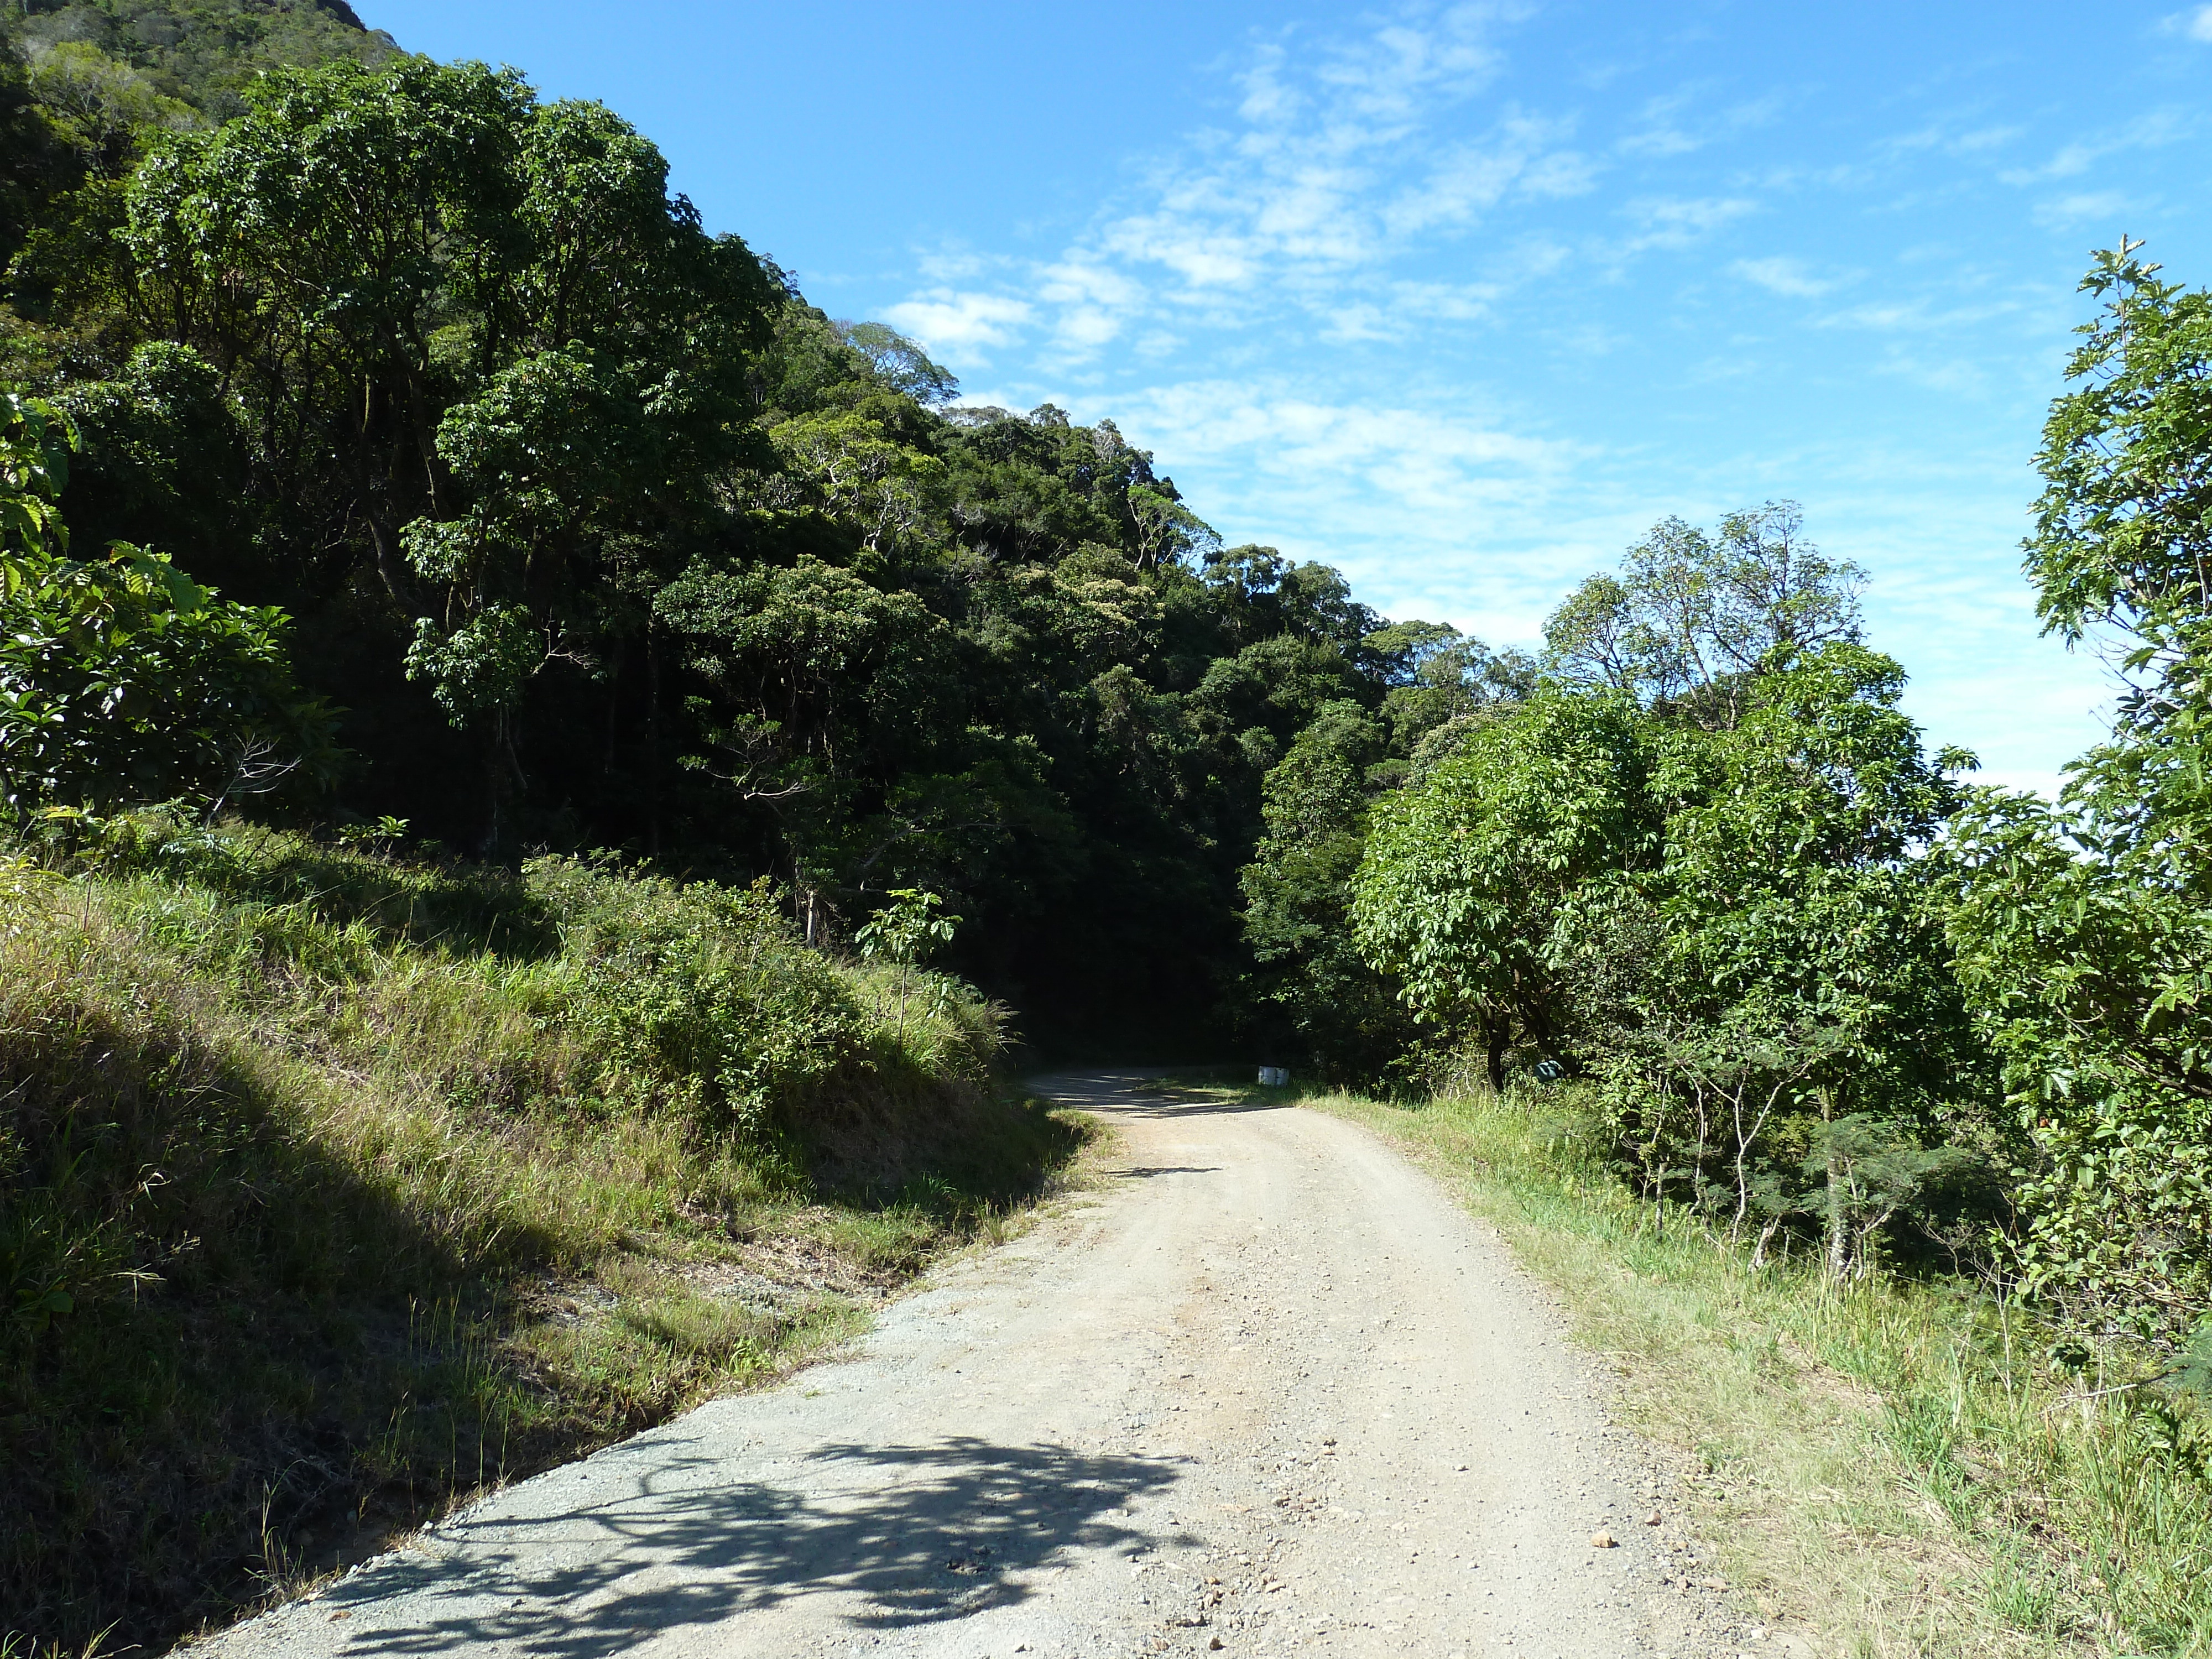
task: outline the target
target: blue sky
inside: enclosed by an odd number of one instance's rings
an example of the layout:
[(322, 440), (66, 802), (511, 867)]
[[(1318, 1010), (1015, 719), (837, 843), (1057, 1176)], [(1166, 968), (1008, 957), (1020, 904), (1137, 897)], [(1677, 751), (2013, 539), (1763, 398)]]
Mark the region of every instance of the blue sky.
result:
[(560, 0), (356, 0), (359, 12), (415, 51), (516, 64), (550, 94), (599, 97), (658, 140), (708, 222), (775, 256), (833, 316), (891, 321), (961, 374), (963, 400), (1114, 417), (1224, 536), (1337, 564), (1380, 610), (1459, 623), (1497, 644), (1532, 642), (1557, 599), (1667, 513), (1708, 522), (1729, 507), (1795, 497), (1823, 550), (1869, 568), (1871, 637), (1913, 674), (1910, 706), (1936, 738), (1978, 750), (1992, 781), (2043, 786), (2097, 734), (2109, 687), (2102, 665), (2039, 637), (2019, 565), (2039, 428), (2086, 302), (2074, 290), (2092, 248), (2136, 235), (2179, 278), (2212, 283), (2204, 191), (2212, 6), (1662, 4), (941, 6)]

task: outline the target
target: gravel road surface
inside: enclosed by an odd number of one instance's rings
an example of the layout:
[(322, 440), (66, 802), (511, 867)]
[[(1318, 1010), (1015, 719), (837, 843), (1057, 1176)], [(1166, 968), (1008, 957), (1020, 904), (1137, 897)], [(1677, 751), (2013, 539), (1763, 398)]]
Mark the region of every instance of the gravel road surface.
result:
[(1066, 1204), (1011, 1246), (961, 1260), (891, 1308), (853, 1352), (770, 1391), (714, 1401), (661, 1428), (499, 1493), (303, 1600), (192, 1647), (194, 1656), (904, 1656), (1370, 1655), (1569, 1659), (1775, 1651), (1706, 1585), (1662, 1464), (1607, 1420), (1592, 1365), (1491, 1231), (1368, 1132), (1290, 1107), (1236, 1107), (1167, 1094), (1141, 1072), (1043, 1078), (1036, 1086), (1114, 1125), (1102, 1189)]

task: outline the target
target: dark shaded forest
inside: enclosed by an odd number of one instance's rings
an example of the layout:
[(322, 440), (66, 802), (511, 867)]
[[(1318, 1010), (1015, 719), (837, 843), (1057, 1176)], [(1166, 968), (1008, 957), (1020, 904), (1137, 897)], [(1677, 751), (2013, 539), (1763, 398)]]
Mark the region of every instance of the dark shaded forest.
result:
[[(1388, 629), (1333, 570), (1220, 542), (1149, 453), (1049, 406), (1023, 413), (957, 405), (954, 378), (887, 328), (827, 318), (770, 259), (703, 229), (652, 144), (599, 106), (542, 103), (515, 75), (393, 58), (318, 9), (252, 14), (270, 27), (212, 50), (218, 8), (176, 13), (176, 27), (82, 5), (21, 21), (5, 94), (17, 164), (0, 253), (11, 256), (5, 372), (64, 410), (81, 441), (59, 507), (79, 544), (151, 547), (234, 604), (283, 609), (301, 700), (320, 702), (315, 763), (281, 776), (216, 755), (101, 772), (114, 787), (227, 792), (233, 804), (353, 821), (404, 818), (410, 836), (483, 857), (605, 847), (679, 872), (781, 882), (813, 939), (842, 939), (894, 890), (935, 890), (963, 918), (957, 965), (1018, 1010), (1040, 1047), (1225, 1054), (1255, 1036), (1239, 982), (1238, 875), (1261, 832), (1260, 781), (1323, 708), (1393, 709), (1389, 744), (1400, 753), (1486, 689), (1437, 681), (1431, 659), (1479, 665), (1444, 629)], [(245, 71), (337, 47), (325, 67), (246, 85)]]

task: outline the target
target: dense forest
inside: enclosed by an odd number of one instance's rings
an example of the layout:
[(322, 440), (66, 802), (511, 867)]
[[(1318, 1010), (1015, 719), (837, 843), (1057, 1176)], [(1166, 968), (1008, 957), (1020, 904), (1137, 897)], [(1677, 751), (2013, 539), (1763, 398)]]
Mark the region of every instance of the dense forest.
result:
[[(1022, 414), (952, 404), (954, 379), (889, 329), (826, 318), (783, 272), (668, 195), (659, 152), (602, 107), (540, 102), (517, 75), (404, 59), (269, 79), (223, 126), (173, 119), (159, 103), (104, 150), (58, 118), (45, 88), (100, 50), (73, 40), (34, 47), (18, 126), (44, 126), (48, 171), (16, 186), (33, 204), (10, 269), (13, 374), (50, 398), (78, 444), (59, 508), (80, 544), (149, 547), (235, 605), (279, 608), (300, 693), (269, 761), (246, 758), (257, 715), (191, 752), (101, 756), (42, 786), (73, 800), (197, 792), (337, 819), (405, 819), (411, 835), (483, 856), (605, 846), (701, 876), (774, 875), (819, 939), (843, 939), (892, 890), (929, 889), (965, 917), (958, 965), (1019, 1009), (1038, 1042), (1220, 1051), (1237, 996), (1237, 874), (1260, 830), (1260, 783), (1298, 733), (1335, 702), (1376, 714), (1449, 630), (1385, 631), (1333, 571), (1221, 544), (1145, 452), (1048, 406)], [(1401, 747), (1454, 709), (1426, 695), (1393, 721)], [(125, 121), (161, 79), (111, 59)]]
[[(2048, 421), (2027, 570), (2050, 630), (2124, 641), (2128, 684), (2110, 739), (2075, 765), (2058, 802), (1974, 787), (1972, 756), (1929, 745), (1899, 706), (1905, 671), (1867, 641), (1859, 569), (1821, 555), (1787, 501), (1735, 512), (1708, 530), (1671, 520), (1562, 600), (1538, 652), (1495, 651), (1445, 625), (1377, 616), (1333, 568), (1224, 540), (1113, 422), (962, 404), (954, 376), (887, 326), (828, 317), (767, 254), (704, 228), (649, 140), (599, 104), (542, 100), (518, 72), (408, 57), (336, 0), (24, 1), (0, 15), (0, 521), (8, 626), (0, 647), (0, 794), (24, 869), (189, 877), (225, 896), (307, 892), (313, 859), (389, 858), (415, 872), (313, 916), (317, 951), (362, 934), (430, 951), (416, 906), (520, 917), (590, 1064), (529, 1085), (565, 1111), (591, 1090), (738, 1137), (770, 1137), (835, 1077), (913, 1078), (906, 973), (941, 948), (933, 1011), (972, 1093), (1008, 1009), (1032, 1053), (1270, 1059), (1401, 1098), (1456, 1086), (1555, 1089), (1600, 1115), (1621, 1179), (1764, 1258), (1809, 1251), (1839, 1283), (1892, 1269), (1966, 1272), (2039, 1309), (2061, 1365), (2126, 1352), (2179, 1375), (2212, 1308), (2212, 798), (2207, 797), (2211, 297), (2164, 280), (2132, 245), (2100, 255), (2084, 286), (2098, 302)], [(21, 1221), (79, 1164), (53, 1054), (42, 1048), (0, 1151), (21, 1382), (91, 1297), (67, 1220)], [(620, 1034), (605, 960), (655, 983), (683, 957), (684, 1044)], [(769, 940), (793, 986), (733, 992), (677, 938)], [(878, 1042), (829, 966), (887, 954), (899, 964), (895, 1030)], [(290, 837), (278, 866), (210, 852), (229, 825)], [(457, 1124), (503, 1087), (435, 1076)], [(137, 1213), (120, 1152), (100, 1238)], [(513, 939), (472, 921), (449, 936), (507, 963)]]

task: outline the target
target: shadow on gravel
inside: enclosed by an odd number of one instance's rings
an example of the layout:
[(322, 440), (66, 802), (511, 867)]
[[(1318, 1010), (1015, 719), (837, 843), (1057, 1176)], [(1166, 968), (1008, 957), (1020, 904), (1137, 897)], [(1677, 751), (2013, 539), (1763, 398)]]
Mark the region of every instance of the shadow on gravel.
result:
[(1030, 1080), (1029, 1086), (1057, 1105), (1103, 1114), (1159, 1119), (1277, 1111), (1296, 1106), (1295, 1100), (1207, 1098), (1172, 1092), (1162, 1087), (1155, 1076), (1145, 1072), (1059, 1074)]
[[(661, 1439), (638, 1451), (654, 1461), (632, 1496), (540, 1518), (458, 1519), (438, 1530), (466, 1553), (454, 1559), (394, 1557), (334, 1588), (317, 1605), (363, 1620), (346, 1647), (349, 1654), (440, 1654), (501, 1643), (556, 1659), (599, 1659), (650, 1633), (702, 1626), (822, 1593), (857, 1595), (862, 1605), (843, 1615), (848, 1625), (884, 1631), (945, 1621), (1029, 1598), (1012, 1576), (1044, 1565), (1063, 1549), (1111, 1550), (1158, 1539), (1127, 1528), (1118, 1512), (1133, 1499), (1166, 1492), (1182, 1475), (1182, 1460), (1081, 1455), (1056, 1446), (1006, 1447), (958, 1437), (930, 1447), (826, 1446), (811, 1454), (835, 1494), (816, 1498), (763, 1484), (717, 1481), (718, 1461)], [(404, 1626), (380, 1626), (374, 1616), (385, 1608), (409, 1618)]]
[(1153, 1096), (1131, 1098), (1126, 1097), (1106, 1103), (1108, 1109), (1127, 1115), (1161, 1119), (1170, 1119), (1221, 1115), (1238, 1115), (1280, 1111), (1292, 1109), (1297, 1103), (1294, 1101), (1201, 1099)]
[(1116, 1179), (1150, 1179), (1164, 1176), (1219, 1172), (1221, 1166), (1134, 1166), (1123, 1170), (1109, 1171)]

